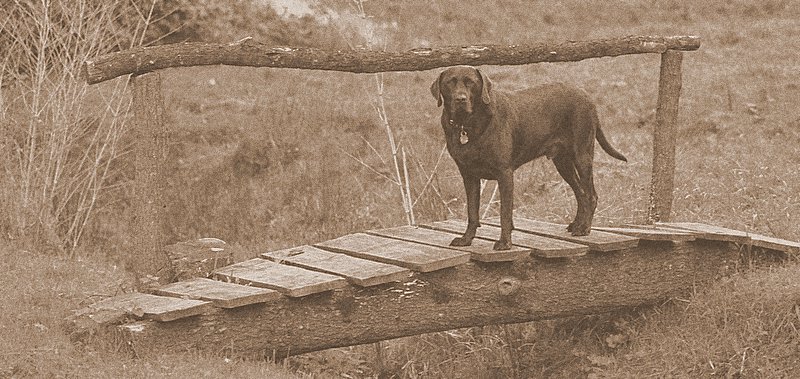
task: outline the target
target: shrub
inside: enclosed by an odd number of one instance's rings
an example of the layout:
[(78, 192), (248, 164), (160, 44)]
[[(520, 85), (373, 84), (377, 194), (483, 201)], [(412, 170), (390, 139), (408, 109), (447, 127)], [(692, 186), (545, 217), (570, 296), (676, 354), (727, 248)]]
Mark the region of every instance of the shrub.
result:
[(108, 189), (114, 161), (121, 153), (120, 143), (128, 118), (129, 99), (125, 94), (126, 81), (121, 79), (91, 91), (80, 76), (82, 62), (91, 57), (137, 44), (148, 23), (143, 19), (137, 29), (127, 31), (119, 21), (119, 14), (131, 15), (132, 7), (94, 0), (18, 0), (1, 11), (0, 38), (0, 139), (3, 177), (0, 181), (0, 204), (3, 208), (0, 224), (6, 236), (24, 238), (33, 242), (43, 242), (47, 247), (72, 250), (78, 245), (93, 214), (101, 203), (104, 191)]

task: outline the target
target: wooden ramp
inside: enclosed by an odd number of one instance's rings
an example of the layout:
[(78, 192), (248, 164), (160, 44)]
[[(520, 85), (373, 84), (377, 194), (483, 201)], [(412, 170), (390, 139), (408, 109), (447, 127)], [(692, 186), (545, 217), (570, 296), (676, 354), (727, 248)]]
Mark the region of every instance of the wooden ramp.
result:
[(145, 348), (136, 352), (184, 351), (193, 349), (250, 351), (267, 349), (283, 356), (339, 346), (367, 343), (391, 338), (471, 326), (528, 321), (600, 312), (661, 301), (728, 272), (739, 257), (736, 243), (791, 254), (800, 254), (800, 243), (698, 223), (675, 223), (596, 228), (587, 236), (575, 237), (566, 232), (566, 226), (516, 217), (512, 237), (515, 247), (507, 251), (492, 251), (493, 242), (499, 237), (498, 219), (486, 220), (472, 246), (454, 248), (448, 244), (467, 227), (463, 220), (438, 221), (418, 227), (404, 226), (357, 233), (308, 245), (262, 253), (258, 257), (216, 269), (209, 278), (194, 278), (163, 286), (148, 294), (130, 293), (109, 298), (76, 312), (73, 320), (78, 333), (95, 328), (109, 328), (129, 342)]

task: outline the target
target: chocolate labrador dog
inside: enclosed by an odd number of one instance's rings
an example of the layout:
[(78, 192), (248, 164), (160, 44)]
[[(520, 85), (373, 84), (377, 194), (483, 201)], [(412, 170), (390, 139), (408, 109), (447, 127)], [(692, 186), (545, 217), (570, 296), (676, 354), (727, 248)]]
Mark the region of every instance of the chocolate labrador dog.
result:
[(454, 238), (452, 246), (469, 246), (479, 225), (480, 179), (497, 180), (500, 194), (501, 236), (494, 246), (495, 251), (510, 249), (513, 225), (514, 169), (538, 157), (545, 156), (552, 160), (557, 170), (574, 192), (577, 202), (577, 214), (566, 230), (577, 236), (587, 235), (590, 231), (597, 200), (592, 174), (595, 138), (606, 153), (622, 161), (628, 160), (610, 145), (601, 130), (595, 106), (583, 90), (563, 84), (548, 84), (514, 92), (504, 92), (493, 89), (492, 82), (478, 69), (468, 66), (446, 68), (432, 84), (431, 91), (440, 106), (444, 105), (441, 120), (448, 151), (456, 163), (462, 177), (466, 193), (468, 217), (468, 226), (462, 237)]

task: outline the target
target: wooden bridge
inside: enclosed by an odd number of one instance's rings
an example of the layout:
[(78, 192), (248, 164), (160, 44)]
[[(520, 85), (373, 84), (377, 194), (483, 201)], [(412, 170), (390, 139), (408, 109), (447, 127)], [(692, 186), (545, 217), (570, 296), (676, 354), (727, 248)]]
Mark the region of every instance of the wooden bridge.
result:
[[(151, 293), (130, 293), (106, 299), (76, 313), (73, 321), (76, 335), (120, 338), (140, 355), (179, 351), (246, 352), (261, 351), (274, 356), (285, 356), (334, 347), (356, 345), (405, 336), (464, 327), (521, 322), (604, 312), (663, 301), (736, 269), (741, 253), (755, 248), (790, 254), (800, 254), (800, 243), (696, 223), (660, 223), (655, 225), (595, 228), (588, 236), (575, 237), (566, 232), (565, 226), (516, 217), (512, 251), (493, 251), (492, 242), (499, 234), (499, 219), (490, 219), (480, 228), (472, 246), (453, 248), (448, 243), (466, 227), (464, 221), (450, 220), (419, 226), (403, 226), (352, 234), (319, 243), (263, 253), (259, 257), (215, 269), (209, 276), (177, 282), (154, 289)], [(101, 329), (112, 333), (94, 333)]]
[[(744, 253), (764, 251), (799, 254), (799, 243), (702, 224), (688, 223), (656, 223), (652, 225), (596, 228), (586, 237), (569, 236), (565, 226), (517, 218), (513, 239), (516, 246), (510, 251), (492, 251), (492, 239), (499, 235), (498, 220), (487, 220), (470, 248), (448, 247), (453, 237), (465, 229), (464, 221), (443, 221), (417, 227), (407, 226), (357, 233), (318, 243), (263, 253), (257, 258), (217, 268), (208, 274), (153, 289), (152, 293), (129, 293), (107, 299), (78, 312), (73, 320), (75, 336), (92, 336), (126, 342), (139, 356), (169, 351), (262, 352), (276, 357), (464, 327), (512, 323), (605, 312), (663, 301), (736, 269)], [(87, 83), (97, 83), (124, 75), (132, 75), (134, 112), (136, 119), (136, 191), (138, 272), (144, 272), (160, 257), (165, 238), (162, 225), (164, 208), (162, 170), (167, 158), (168, 137), (159, 70), (164, 68), (222, 64), (242, 66), (328, 70), (352, 72), (418, 71), (461, 64), (480, 65), (518, 65), (542, 62), (564, 62), (621, 55), (657, 53), (661, 55), (648, 222), (669, 221), (673, 195), (676, 129), (683, 52), (699, 49), (700, 39), (694, 36), (631, 36), (621, 38), (553, 44), (464, 46), (416, 49), (406, 52), (339, 51), (265, 46), (246, 39), (229, 45), (193, 43), (139, 48), (108, 54), (86, 62), (84, 69)], [(221, 244), (208, 251), (211, 262), (215, 251), (225, 248)]]

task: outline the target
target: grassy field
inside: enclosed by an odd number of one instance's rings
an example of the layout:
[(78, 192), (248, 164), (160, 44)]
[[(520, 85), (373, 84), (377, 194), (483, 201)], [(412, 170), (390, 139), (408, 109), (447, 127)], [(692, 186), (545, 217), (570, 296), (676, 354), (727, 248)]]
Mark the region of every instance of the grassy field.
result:
[[(279, 365), (260, 360), (190, 354), (139, 360), (122, 346), (88, 347), (72, 344), (60, 321), (73, 310), (105, 296), (131, 290), (136, 280), (124, 266), (132, 247), (130, 179), (132, 155), (124, 153), (130, 134), (120, 136), (120, 152), (110, 182), (76, 250), (53, 248), (52, 243), (32, 242), (17, 231), (13, 158), (7, 155), (0, 194), (2, 245), (0, 252), (5, 290), (0, 295), (6, 311), (0, 314), (0, 377), (370, 377), (380, 374), (411, 378), (426, 377), (784, 377), (800, 377), (800, 265), (745, 271), (685, 298), (629, 313), (440, 333), (383, 342), (383, 369), (376, 368), (375, 346), (336, 349), (292, 358)], [(241, 259), (265, 250), (310, 243), (365, 229), (405, 224), (400, 189), (390, 180), (394, 175), (386, 129), (377, 111), (381, 100), (395, 140), (406, 152), (417, 222), (465, 216), (462, 182), (451, 159), (444, 154), (436, 104), (427, 89), (439, 70), (417, 73), (388, 73), (382, 76), (288, 70), (205, 67), (166, 70), (162, 73), (170, 137), (168, 235), (171, 242), (213, 235), (241, 248)], [(673, 219), (704, 222), (800, 241), (800, 230), (794, 221), (800, 217), (800, 112), (800, 8), (791, 0), (758, 2), (713, 0), (703, 2), (630, 0), (609, 7), (575, 0), (523, 3), (500, 0), (478, 3), (443, 1), (364, 2), (365, 22), (348, 1), (321, 2), (337, 12), (331, 19), (346, 45), (401, 50), (422, 46), (491, 43), (557, 42), (639, 34), (698, 35), (704, 39), (700, 51), (685, 53)], [(497, 88), (514, 89), (551, 81), (572, 82), (587, 90), (597, 103), (604, 131), (614, 146), (630, 159), (626, 165), (598, 152), (595, 165), (599, 202), (595, 225), (643, 222), (647, 209), (659, 57), (655, 54), (586, 60), (578, 63), (483, 68)], [(539, 160), (516, 171), (517, 214), (565, 224), (576, 210), (572, 193), (547, 160)], [(22, 106), (13, 86), (3, 86), (0, 104), (4, 154), (10, 154)], [(89, 89), (83, 108), (99, 110), (115, 82)], [(498, 213), (484, 195), (488, 215)]]

